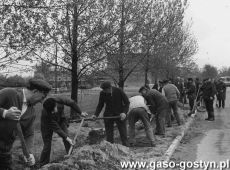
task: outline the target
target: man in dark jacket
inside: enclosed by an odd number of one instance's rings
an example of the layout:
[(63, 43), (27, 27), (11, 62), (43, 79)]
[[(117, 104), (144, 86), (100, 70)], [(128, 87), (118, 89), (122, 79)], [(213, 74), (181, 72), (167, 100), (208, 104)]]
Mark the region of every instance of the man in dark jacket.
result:
[(65, 115), (64, 114), (64, 105), (70, 106), (72, 109), (76, 111), (76, 113), (83, 115), (81, 116), (86, 116), (87, 114), (86, 113), (82, 113), (80, 109), (76, 103), (72, 100), (67, 98), (59, 97), (52, 97), (54, 98), (49, 98), (44, 102), (43, 107), (41, 118), (41, 130), (43, 142), (44, 144), (40, 159), (40, 166), (42, 166), (48, 163), (49, 163), (50, 158), (51, 146), (53, 132), (55, 132), (61, 137), (62, 137), (65, 148), (67, 153), (68, 153), (69, 150), (71, 145), (73, 145), (73, 141), (68, 137), (68, 128), (67, 130), (68, 123)]
[(167, 115), (168, 113), (169, 115), (169, 105), (167, 100), (166, 97), (161, 94), (161, 93), (154, 89), (150, 90), (143, 86), (143, 87), (140, 88), (139, 91), (146, 100), (148, 105), (151, 112), (156, 115), (156, 135), (160, 135), (165, 136), (165, 119)]
[(189, 101), (190, 111), (189, 115), (193, 114), (192, 113), (193, 107), (194, 107), (194, 103), (196, 96), (196, 88), (192, 78), (188, 78), (188, 83), (186, 91), (187, 97)]
[(204, 119), (210, 121), (214, 121), (215, 117), (214, 116), (214, 110), (213, 105), (214, 97), (216, 93), (216, 89), (214, 84), (211, 81), (211, 79), (208, 78), (204, 79), (204, 83), (201, 88), (201, 94), (205, 103), (206, 109), (208, 114), (208, 118)]
[(223, 79), (219, 79), (216, 85), (217, 95), (218, 105), (219, 109), (220, 107), (224, 108), (225, 106), (226, 92), (226, 86), (222, 80)]
[(0, 170), (10, 170), (12, 163), (11, 153), (11, 149), (16, 137), (17, 129), (17, 123), (20, 123), (25, 141), (26, 146), (30, 155), (29, 160), (25, 159), (27, 163), (31, 166), (35, 164), (35, 160), (32, 152), (33, 148), (34, 130), (34, 121), (36, 116), (34, 110), (33, 106), (37, 103), (42, 101), (46, 97), (48, 93), (51, 89), (49, 84), (43, 80), (31, 79), (30, 78), (27, 88), (17, 89), (11, 88), (7, 88), (0, 90)]
[(113, 134), (114, 128), (114, 123), (116, 123), (120, 134), (121, 140), (123, 145), (128, 146), (127, 132), (126, 121), (126, 115), (129, 109), (129, 100), (124, 91), (116, 87), (113, 87), (110, 82), (105, 82), (100, 85), (102, 90), (100, 93), (99, 99), (99, 103), (98, 104), (94, 115), (93, 118), (98, 117), (104, 106), (106, 104), (105, 110), (104, 113), (104, 117), (116, 116), (120, 116), (120, 118), (116, 119), (104, 119), (105, 128), (106, 134), (106, 140), (109, 142), (113, 143), (114, 141), (114, 132)]

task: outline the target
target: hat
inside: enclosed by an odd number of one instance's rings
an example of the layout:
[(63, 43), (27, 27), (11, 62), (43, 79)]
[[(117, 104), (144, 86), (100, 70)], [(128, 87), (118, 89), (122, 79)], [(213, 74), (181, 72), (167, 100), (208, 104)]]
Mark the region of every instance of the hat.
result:
[(104, 90), (107, 89), (111, 88), (112, 86), (110, 82), (108, 81), (103, 82), (100, 86), (100, 88)]
[(56, 105), (56, 102), (54, 98), (48, 98), (48, 99), (44, 101), (43, 106), (44, 109), (49, 113), (51, 113), (54, 109)]
[(30, 90), (36, 89), (40, 91), (48, 93), (51, 89), (51, 87), (49, 83), (41, 79), (37, 79), (33, 78), (29, 80), (28, 85), (28, 89), (32, 89)]
[(144, 90), (148, 90), (149, 89), (145, 86), (143, 86), (139, 89), (139, 93)]
[(163, 84), (165, 84), (169, 82), (169, 80), (163, 80)]
[(193, 81), (193, 78), (188, 78), (188, 81)]

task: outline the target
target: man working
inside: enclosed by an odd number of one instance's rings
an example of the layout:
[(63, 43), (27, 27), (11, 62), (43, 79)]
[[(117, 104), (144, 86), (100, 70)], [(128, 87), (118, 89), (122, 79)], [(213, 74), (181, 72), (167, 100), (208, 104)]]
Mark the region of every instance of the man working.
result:
[(126, 115), (127, 111), (128, 113), (129, 106), (129, 102), (128, 98), (124, 92), (120, 89), (116, 87), (113, 87), (110, 82), (105, 82), (100, 85), (102, 91), (100, 92), (99, 101), (95, 113), (92, 118), (98, 117), (104, 105), (106, 104), (105, 110), (104, 113), (104, 117), (116, 116), (120, 116), (120, 118), (116, 119), (104, 119), (106, 138), (107, 141), (113, 143), (114, 141), (114, 123), (116, 123), (119, 131), (122, 143), (124, 146), (128, 146), (127, 134), (126, 121), (125, 123)]
[(140, 88), (139, 91), (146, 100), (147, 101), (147, 105), (149, 105), (149, 108), (152, 113), (156, 115), (156, 135), (162, 135), (164, 138), (165, 134), (165, 119), (168, 113), (169, 109), (168, 101), (167, 101), (166, 97), (161, 94), (161, 93), (156, 90), (150, 90), (143, 86), (143, 87)]
[(41, 130), (43, 142), (44, 144), (40, 159), (40, 166), (42, 166), (48, 163), (49, 163), (50, 158), (51, 146), (53, 132), (55, 132), (61, 137), (62, 137), (65, 148), (67, 153), (68, 153), (69, 150), (71, 145), (73, 145), (73, 141), (68, 137), (68, 128), (67, 130), (68, 123), (65, 115), (64, 114), (64, 105), (70, 106), (72, 109), (76, 111), (76, 113), (81, 114), (81, 115), (86, 117), (87, 113), (83, 113), (75, 102), (74, 100), (66, 98), (60, 97), (52, 97), (54, 98), (50, 98), (46, 99), (43, 105), (42, 113), (41, 118)]
[(135, 142), (135, 123), (139, 120), (141, 120), (144, 125), (145, 130), (147, 138), (150, 140), (150, 145), (153, 147), (155, 147), (155, 141), (152, 127), (150, 121), (151, 113), (148, 107), (145, 102), (145, 99), (141, 96), (134, 96), (129, 99), (130, 103), (128, 116), (129, 126), (129, 137), (130, 145), (132, 145), (133, 146)]
[(33, 106), (37, 103), (42, 101), (46, 97), (48, 93), (51, 89), (50, 85), (46, 82), (42, 80), (30, 79), (28, 83), (28, 87), (21, 89), (7, 88), (0, 90), (0, 170), (11, 170), (12, 159), (11, 156), (11, 149), (16, 137), (17, 129), (17, 123), (20, 122), (20, 123), (27, 148), (30, 155), (29, 160), (25, 159), (30, 166), (34, 165), (35, 161), (34, 157), (32, 153), (34, 134), (34, 126), (35, 114)]
[(180, 119), (178, 112), (178, 108), (177, 103), (180, 97), (180, 93), (178, 89), (175, 85), (168, 82), (168, 80), (164, 80), (164, 84), (162, 92), (165, 97), (166, 97), (169, 103), (170, 111), (169, 109), (170, 113), (170, 114), (167, 114), (168, 122), (168, 126), (170, 127), (172, 126), (171, 122), (171, 110), (172, 110), (175, 117), (177, 121), (177, 123), (180, 127), (181, 122)]
[(208, 118), (204, 119), (210, 121), (214, 121), (215, 118), (214, 113), (213, 103), (215, 94), (216, 94), (216, 90), (215, 86), (211, 81), (211, 79), (207, 78), (205, 80), (204, 78), (204, 83), (201, 88), (201, 94), (203, 97), (203, 99), (205, 103), (206, 109), (208, 114)]

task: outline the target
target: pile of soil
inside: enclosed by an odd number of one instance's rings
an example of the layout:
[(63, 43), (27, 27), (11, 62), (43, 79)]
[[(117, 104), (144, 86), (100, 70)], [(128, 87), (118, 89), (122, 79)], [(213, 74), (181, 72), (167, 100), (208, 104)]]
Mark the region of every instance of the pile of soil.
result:
[(131, 159), (134, 154), (129, 148), (119, 144), (112, 144), (108, 142), (104, 141), (103, 140), (100, 144), (90, 145), (85, 145), (82, 147), (76, 149), (69, 158), (65, 160), (58, 163), (52, 163), (45, 166), (40, 169), (43, 170), (74, 170), (72, 169), (79, 170), (109, 170), (107, 169), (114, 170), (119, 170), (120, 166), (119, 162), (122, 161), (126, 161)]

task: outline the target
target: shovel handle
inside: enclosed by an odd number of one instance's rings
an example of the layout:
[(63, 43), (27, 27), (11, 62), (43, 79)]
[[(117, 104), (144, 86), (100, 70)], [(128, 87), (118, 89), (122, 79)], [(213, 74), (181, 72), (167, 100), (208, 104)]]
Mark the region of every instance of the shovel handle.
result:
[[(90, 118), (86, 118), (83, 120), (88, 121), (92, 121), (104, 119), (118, 119), (121, 117), (119, 116), (111, 116), (109, 117), (104, 117)], [(73, 122), (79, 123), (77, 122), (81, 122), (82, 119), (78, 119), (74, 120), (70, 120), (71, 124)]]
[[(73, 141), (75, 142), (73, 143), (75, 143), (78, 136), (80, 132), (80, 131), (85, 119), (83, 118), (81, 121), (80, 126), (78, 128)], [(70, 156), (73, 150), (73, 145), (71, 145), (70, 150), (69, 148), (68, 155), (66, 156)]]

